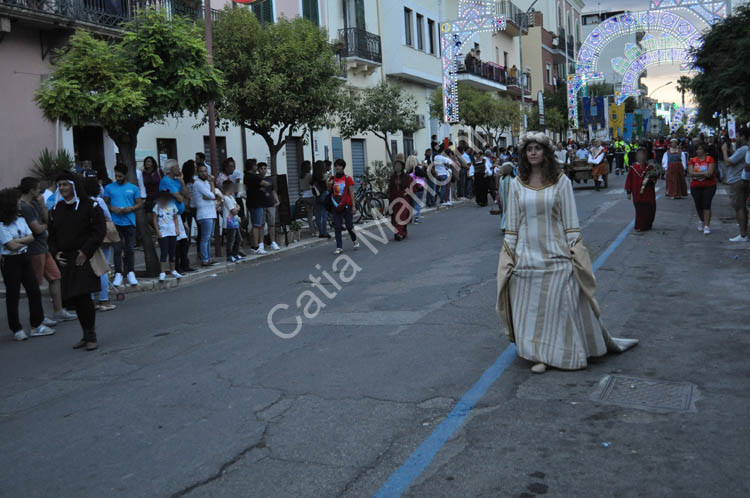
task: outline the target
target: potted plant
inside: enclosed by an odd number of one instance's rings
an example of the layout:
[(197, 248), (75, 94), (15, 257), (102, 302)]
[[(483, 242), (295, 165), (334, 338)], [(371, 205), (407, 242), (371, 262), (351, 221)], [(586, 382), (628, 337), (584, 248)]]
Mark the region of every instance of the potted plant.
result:
[(297, 220), (291, 220), (290, 227), (289, 238), (293, 242), (298, 242), (301, 238), (301, 231), (302, 227), (301, 223)]
[(59, 173), (63, 171), (70, 171), (73, 167), (73, 159), (67, 151), (63, 149), (58, 150), (56, 154), (51, 153), (46, 147), (42, 152), (37, 160), (33, 161), (31, 171), (32, 175), (42, 180), (49, 182), (53, 182)]

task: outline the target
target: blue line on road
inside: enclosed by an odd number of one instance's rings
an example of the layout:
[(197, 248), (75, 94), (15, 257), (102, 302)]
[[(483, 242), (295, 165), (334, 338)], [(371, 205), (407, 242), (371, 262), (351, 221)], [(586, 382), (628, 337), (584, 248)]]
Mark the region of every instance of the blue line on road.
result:
[[(485, 371), (477, 382), (461, 398), (445, 420), (438, 425), (432, 433), (387, 480), (374, 496), (376, 498), (399, 498), (424, 471), (442, 447), (456, 432), (463, 424), (476, 404), (500, 377), (504, 371), (515, 359), (517, 350), (515, 344), (510, 344), (490, 367)], [(632, 221), (605, 250), (595, 261), (592, 266), (595, 273), (605, 264), (607, 260), (622, 243), (635, 226)]]

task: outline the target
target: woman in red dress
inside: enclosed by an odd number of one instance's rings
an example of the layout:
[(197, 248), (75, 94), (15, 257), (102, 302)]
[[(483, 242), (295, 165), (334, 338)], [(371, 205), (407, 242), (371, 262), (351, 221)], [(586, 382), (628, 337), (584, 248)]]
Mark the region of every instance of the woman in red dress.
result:
[(632, 199), (635, 209), (636, 214), (635, 219), (635, 231), (646, 231), (651, 229), (654, 221), (656, 209), (655, 184), (658, 178), (658, 173), (652, 164), (647, 163), (647, 150), (643, 147), (639, 147), (637, 154), (637, 162), (630, 165), (630, 169), (626, 180), (625, 189), (628, 195), (628, 200)]
[(411, 218), (412, 207), (410, 203), (409, 194), (412, 190), (413, 186), (413, 179), (404, 171), (405, 165), (404, 155), (399, 153), (394, 159), (394, 172), (391, 177), (389, 183), (389, 197), (390, 203), (389, 207), (391, 214), (391, 222), (396, 231), (394, 237), (396, 241), (401, 241), (407, 237), (407, 225)]
[(666, 195), (675, 199), (680, 199), (687, 196), (686, 176), (687, 164), (686, 153), (681, 150), (678, 139), (671, 139), (670, 146), (663, 156), (662, 163), (663, 167), (666, 172)]

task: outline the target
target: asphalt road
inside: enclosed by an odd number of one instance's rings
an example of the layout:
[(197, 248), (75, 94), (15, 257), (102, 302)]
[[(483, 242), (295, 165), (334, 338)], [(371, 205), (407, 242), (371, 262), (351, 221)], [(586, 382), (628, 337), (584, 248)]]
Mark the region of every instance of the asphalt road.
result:
[[(266, 260), (221, 277), (171, 291), (130, 297), (113, 312), (98, 315), (99, 350), (91, 354), (69, 348), (81, 335), (76, 323), (59, 326), (57, 335), (14, 344), (7, 333), (0, 343), (0, 497), (361, 497), (374, 495), (432, 433), (508, 345), (494, 311), (496, 262), (501, 242), (497, 218), (469, 203), (427, 216), (423, 224), (411, 227), (408, 242), (373, 242), (377, 255), (364, 246), (355, 253), (345, 241), (346, 259), (333, 269), (332, 245), (318, 246)], [(691, 201), (659, 201), (656, 230), (644, 235), (630, 233), (597, 273), (603, 317), (613, 335), (641, 339), (635, 350), (594, 361), (586, 371), (531, 375), (528, 362), (515, 358), (424, 470), (409, 481), (405, 495), (416, 497), (749, 497), (750, 493), (750, 432), (749, 428), (750, 326), (746, 303), (750, 252), (725, 242), (734, 232), (725, 195), (717, 195), (715, 233), (708, 238), (697, 232)], [(585, 241), (595, 258), (611, 245), (632, 219), (632, 207), (621, 193), (622, 177), (613, 177), (610, 191), (576, 190)], [(594, 401), (601, 380), (611, 373), (688, 386), (694, 400), (683, 410), (627, 407)], [(294, 338), (282, 339), (270, 331), (267, 313), (276, 306), (274, 325), (284, 334), (295, 330), (298, 299), (309, 315)], [(632, 382), (631, 403), (644, 391), (654, 404), (674, 402), (675, 392), (664, 390), (639, 391)], [(318, 289), (310, 286), (310, 278), (323, 277)]]

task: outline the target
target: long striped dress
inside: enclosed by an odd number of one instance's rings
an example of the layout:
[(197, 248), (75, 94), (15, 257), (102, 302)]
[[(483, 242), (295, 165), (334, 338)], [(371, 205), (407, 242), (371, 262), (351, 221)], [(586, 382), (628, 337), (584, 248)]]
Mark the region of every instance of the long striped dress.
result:
[[(533, 362), (569, 370), (586, 368), (588, 357), (605, 355), (608, 351), (623, 351), (638, 342), (634, 340), (611, 338), (600, 320), (598, 305), (594, 297), (595, 285), (587, 252), (581, 244), (581, 233), (572, 186), (567, 176), (561, 175), (556, 183), (542, 188), (535, 188), (525, 185), (517, 177), (510, 186), (504, 250), (512, 261), (506, 297), (509, 305), (509, 317), (519, 356)], [(577, 267), (574, 252), (583, 250), (585, 262)]]

